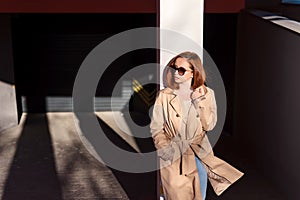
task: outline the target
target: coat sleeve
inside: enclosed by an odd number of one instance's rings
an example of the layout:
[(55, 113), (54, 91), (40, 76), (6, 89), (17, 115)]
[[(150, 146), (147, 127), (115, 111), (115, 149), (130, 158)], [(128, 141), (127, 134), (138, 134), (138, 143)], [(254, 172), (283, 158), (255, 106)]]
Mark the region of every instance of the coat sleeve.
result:
[(197, 98), (199, 109), (200, 115), (200, 119), (202, 124), (203, 130), (208, 131), (212, 130), (215, 126), (217, 121), (217, 107), (214, 92), (212, 89), (208, 89), (207, 93), (203, 96), (198, 99)]
[(163, 110), (162, 99), (162, 95), (160, 92), (157, 97), (154, 105), (151, 119), (150, 128), (151, 133), (154, 143), (155, 147), (158, 149), (160, 149), (169, 145), (170, 144), (170, 140), (166, 135), (164, 130), (165, 118)]

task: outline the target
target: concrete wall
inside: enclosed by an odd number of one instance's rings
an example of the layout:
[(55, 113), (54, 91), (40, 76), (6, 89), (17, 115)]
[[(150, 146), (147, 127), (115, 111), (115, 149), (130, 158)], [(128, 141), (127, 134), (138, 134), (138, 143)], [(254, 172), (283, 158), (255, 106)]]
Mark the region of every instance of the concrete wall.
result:
[(254, 165), (283, 193), (290, 199), (299, 199), (298, 187), (300, 184), (300, 162), (298, 154), (300, 150), (300, 126), (299, 121), (300, 105), (299, 78), (300, 70), (299, 66), (300, 60), (300, 34), (286, 29), (247, 11), (242, 11), (239, 16), (237, 57), (236, 76), (236, 91), (235, 124), (234, 135), (239, 144), (241, 149), (249, 156), (252, 161), (249, 165)]
[[(159, 27), (164, 30), (170, 30), (181, 34), (194, 41), (201, 47), (203, 47), (203, 24), (204, 0), (191, 0), (187, 1), (177, 0), (164, 0), (160, 2), (159, 23), (160, 21)], [(162, 32), (160, 34), (160, 48), (162, 49), (160, 52), (160, 62), (163, 66), (161, 70), (161, 76), (163, 73), (164, 67), (172, 57), (176, 56), (177, 54), (188, 50), (192, 51), (191, 47), (187, 47), (184, 41), (176, 41), (177, 37), (175, 40), (171, 37), (165, 37), (166, 33)], [(170, 48), (170, 43), (178, 43), (172, 48)], [(203, 52), (196, 52), (201, 56)], [(163, 82), (161, 77), (161, 83)]]
[(13, 60), (11, 39), (10, 20), (10, 15), (1, 14), (0, 17), (0, 75), (0, 131), (1, 131), (12, 126), (17, 125), (18, 121), (18, 117), (16, 99), (15, 88), (14, 84), (15, 84), (13, 64)]

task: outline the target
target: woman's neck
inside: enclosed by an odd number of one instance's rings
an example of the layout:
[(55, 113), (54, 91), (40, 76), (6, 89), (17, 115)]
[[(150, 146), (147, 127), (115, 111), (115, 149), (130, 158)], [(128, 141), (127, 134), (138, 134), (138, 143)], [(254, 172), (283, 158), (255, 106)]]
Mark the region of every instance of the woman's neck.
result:
[(192, 91), (191, 86), (191, 79), (190, 81), (186, 81), (182, 83), (179, 84), (179, 86), (178, 91), (183, 92), (191, 92)]
[(191, 82), (189, 81), (185, 81), (187, 82), (181, 83), (180, 82), (179, 87), (176, 91), (176, 94), (180, 96), (182, 99), (186, 100), (190, 99), (190, 96), (192, 91), (191, 86)]

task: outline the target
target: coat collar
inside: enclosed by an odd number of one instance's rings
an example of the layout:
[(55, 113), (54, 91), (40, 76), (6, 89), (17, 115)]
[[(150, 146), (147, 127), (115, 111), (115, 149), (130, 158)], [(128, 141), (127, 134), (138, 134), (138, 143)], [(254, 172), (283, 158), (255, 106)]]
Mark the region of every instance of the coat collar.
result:
[[(170, 88), (164, 88), (163, 91), (163, 93), (171, 95), (174, 95), (174, 99), (177, 95), (175, 92), (176, 91)], [(191, 99), (194, 100), (196, 99)]]
[(180, 115), (181, 113), (181, 109), (180, 102), (178, 98), (178, 96), (173, 89), (169, 88), (165, 88), (163, 91), (163, 93), (168, 94), (173, 96), (170, 99), (169, 103), (173, 109), (174, 109), (176, 113)]
[[(178, 125), (182, 116), (182, 110), (181, 103), (179, 97), (172, 88), (165, 88), (162, 92), (166, 94), (171, 96), (168, 98), (168, 103), (176, 113), (176, 117), (173, 118), (173, 121)], [(198, 112), (196, 107), (193, 106), (195, 106), (193, 102), (192, 101), (193, 107), (196, 109), (191, 109), (187, 119), (189, 122), (187, 126), (187, 133), (186, 137), (189, 138), (193, 138), (194, 136), (195, 135), (200, 123), (195, 122), (195, 120), (198, 120), (200, 116), (199, 112)]]
[[(163, 89), (163, 93), (170, 95), (172, 95), (172, 96), (169, 101), (169, 103), (171, 106), (175, 111), (178, 115), (180, 115), (182, 111), (181, 105), (180, 104), (180, 100), (178, 96), (173, 89), (172, 89), (168, 87)], [(199, 114), (197, 110), (196, 108), (197, 116), (199, 116)], [(192, 102), (195, 107), (194, 103), (196, 102), (192, 101)]]

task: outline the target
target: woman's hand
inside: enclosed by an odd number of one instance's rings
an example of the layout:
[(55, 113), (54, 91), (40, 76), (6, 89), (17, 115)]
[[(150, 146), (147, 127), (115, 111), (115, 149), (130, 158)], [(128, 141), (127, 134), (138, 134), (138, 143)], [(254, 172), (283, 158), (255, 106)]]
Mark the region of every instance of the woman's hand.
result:
[(195, 89), (194, 90), (191, 95), (192, 100), (193, 99), (197, 99), (203, 96), (207, 93), (207, 88), (203, 85)]
[(204, 137), (206, 133), (205, 131), (202, 131), (201, 134), (198, 134), (193, 138), (191, 143), (194, 144), (200, 145), (201, 144)]

